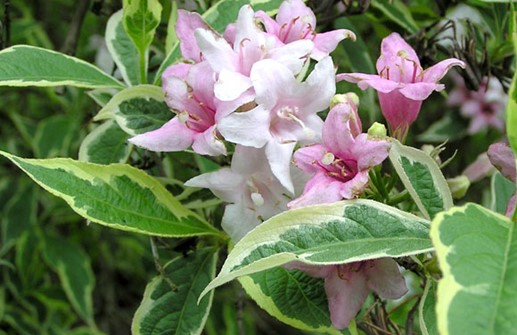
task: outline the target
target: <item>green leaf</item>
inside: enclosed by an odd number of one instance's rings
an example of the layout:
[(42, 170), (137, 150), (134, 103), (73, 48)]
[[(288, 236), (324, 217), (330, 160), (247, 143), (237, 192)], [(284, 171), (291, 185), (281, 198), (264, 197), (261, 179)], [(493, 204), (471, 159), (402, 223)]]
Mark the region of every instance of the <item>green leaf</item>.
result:
[(434, 160), (427, 154), (420, 150), (407, 146), (402, 145), (399, 141), (394, 140), (389, 155), (391, 161), (397, 173), (421, 212), (426, 218), (431, 219), (438, 213), (448, 209), (453, 206), (453, 202), (451, 193), (447, 183), (440, 169)]
[(19, 183), (17, 186), (17, 193), (7, 202), (1, 218), (2, 224), (2, 246), (0, 249), (2, 253), (16, 243), (22, 234), (36, 224), (37, 193), (31, 184)]
[(163, 268), (166, 279), (161, 276), (155, 277), (146, 287), (143, 299), (133, 318), (132, 327), (132, 335), (182, 334), (189, 335), (201, 334), (209, 313), (212, 302), (213, 294), (204, 297), (198, 305), (197, 299), (202, 290), (215, 277), (217, 254), (213, 248), (198, 249), (194, 253), (178, 257), (167, 263)]
[[(240, 8), (245, 5), (250, 4), (256, 10), (263, 10), (270, 13), (278, 8), (283, 1), (284, 0), (221, 0), (207, 10), (202, 16), (207, 23), (217, 32), (222, 33), (229, 23), (236, 21)], [(153, 82), (155, 85), (159, 85), (161, 81), (161, 76), (165, 69), (177, 61), (181, 58), (181, 54), (178, 41), (172, 48), (160, 66), (156, 74)]]
[[(515, 72), (509, 92), (508, 91), (509, 96), (508, 103), (506, 111), (506, 126), (507, 136), (509, 143), (513, 150), (515, 157), (517, 157), (517, 72)], [(512, 24), (509, 26), (512, 27), (512, 36), (514, 47), (514, 54), (517, 54), (517, 11), (513, 10), (512, 13)], [(517, 222), (517, 208), (513, 214), (512, 218), (514, 222)]]
[(517, 320), (517, 308), (515, 301), (517, 294), (517, 231), (514, 223), (509, 218), (490, 211), (476, 204), (468, 204), (462, 207), (455, 207), (436, 216), (431, 225), (431, 236), (443, 275), (438, 285), (437, 308), (438, 329), (440, 334), (467, 334), (471, 335), (484, 334), (513, 334), (515, 329), (513, 320)]
[(154, 130), (160, 127), (166, 122), (170, 120), (174, 115), (167, 106), (164, 101), (164, 95), (161, 87), (150, 85), (141, 85), (130, 87), (116, 94), (104, 108), (95, 116), (94, 120), (96, 121), (113, 118), (125, 132), (132, 136)]
[(88, 256), (79, 246), (64, 239), (49, 236), (45, 236), (45, 240), (44, 257), (49, 266), (57, 273), (63, 289), (72, 305), (77, 312), (90, 326), (94, 326), (92, 295), (95, 283), (95, 279)]
[(406, 4), (400, 0), (380, 0), (376, 1), (372, 1), (371, 6), (381, 11), (387, 18), (406, 30), (410, 33), (415, 33), (419, 30), (419, 26), (413, 18)]
[[(313, 278), (301, 271), (293, 270), (287, 270), (281, 267), (277, 267), (247, 276), (240, 277), (239, 280), (248, 295), (263, 309), (279, 320), (289, 325), (303, 330), (329, 334), (341, 334), (343, 333), (332, 327), (324, 285), (324, 281), (319, 278)], [(344, 333), (348, 333), (345, 329)]]
[(430, 222), (389, 206), (370, 200), (359, 199), (302, 208), (282, 213), (268, 220), (253, 230), (237, 243), (229, 255), (218, 276), (202, 293), (206, 293), (212, 289), (241, 276), (255, 273), (294, 261), (322, 265), (353, 262), (384, 257), (398, 257), (426, 252), (433, 249), (428, 235)]
[(123, 164), (100, 165), (59, 158), (42, 160), (32, 159), (25, 159), (0, 151), (0, 154), (9, 159), (20, 168), (37, 183), (49, 192), (65, 200), (75, 212), (89, 220), (112, 228), (152, 235), (170, 237), (181, 237), (199, 235), (220, 235), (221, 233), (193, 212), (187, 209), (157, 181), (142, 171)]
[(138, 51), (130, 38), (126, 32), (122, 21), (123, 13), (121, 9), (111, 16), (107, 23), (105, 35), (106, 45), (126, 84), (130, 85), (136, 85), (140, 83), (139, 60)]
[(438, 334), (435, 306), (436, 306), (436, 282), (431, 278), (427, 278), (426, 285), (419, 304), (418, 311), (419, 315), (418, 316), (419, 325), (423, 335), (433, 335)]
[(126, 161), (130, 154), (132, 146), (131, 144), (127, 142), (129, 136), (118, 126), (116, 122), (110, 120), (94, 129), (91, 133), (87, 135), (83, 141), (79, 150), (79, 160), (94, 163), (100, 164), (121, 163)]
[(491, 209), (496, 212), (504, 215), (509, 201), (511, 197), (515, 194), (516, 190), (516, 185), (505, 177), (503, 177), (501, 173), (497, 172), (492, 175), (491, 180), (491, 192), (492, 196)]
[(113, 89), (95, 89), (97, 90), (92, 90), (87, 92), (87, 95), (95, 101), (100, 107), (104, 107), (118, 91), (117, 91)]
[(453, 141), (461, 139), (467, 135), (466, 129), (462, 124), (461, 118), (458, 113), (447, 113), (444, 117), (432, 124), (422, 133), (417, 136), (418, 141), (422, 142), (433, 143), (442, 143), (446, 141)]
[(20, 87), (35, 86), (45, 87), (48, 86), (59, 86), (66, 85), (87, 88), (102, 88), (111, 87), (120, 88), (124, 85), (118, 81), (93, 65), (79, 59), (72, 57), (53, 51), (41, 48), (24, 45), (18, 45), (0, 51), (0, 86), (16, 86)]
[(140, 83), (147, 83), (146, 74), (147, 76), (148, 53), (148, 49), (154, 37), (155, 31), (159, 24), (161, 19), (162, 6), (158, 0), (123, 0), (123, 25), (127, 34), (133, 42), (139, 54)]
[(56, 115), (47, 118), (39, 122), (34, 136), (34, 151), (37, 158), (46, 158), (67, 155), (72, 139), (77, 136), (77, 131), (79, 127), (79, 119), (74, 115)]

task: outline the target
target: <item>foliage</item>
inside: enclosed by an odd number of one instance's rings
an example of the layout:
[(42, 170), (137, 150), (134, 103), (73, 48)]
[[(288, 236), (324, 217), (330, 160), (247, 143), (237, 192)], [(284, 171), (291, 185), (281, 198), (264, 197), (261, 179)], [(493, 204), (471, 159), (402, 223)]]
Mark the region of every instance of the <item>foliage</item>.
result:
[[(130, 0), (118, 1), (16, 1), (6, 1), (0, 18), (0, 92), (2, 98), (0, 132), (0, 334), (335, 334), (508, 334), (517, 315), (513, 302), (517, 296), (515, 230), (517, 220), (515, 167), (517, 150), (517, 90), (514, 55), (517, 50), (517, 24), (513, 2), (471, 0), (464, 3), (425, 1), (304, 1), (265, 1)], [(508, 151), (503, 156), (490, 144), (507, 140)], [(454, 65), (465, 67), (448, 76), (443, 75)], [(394, 112), (407, 115), (393, 122)], [(467, 10), (471, 20), (460, 17)]]

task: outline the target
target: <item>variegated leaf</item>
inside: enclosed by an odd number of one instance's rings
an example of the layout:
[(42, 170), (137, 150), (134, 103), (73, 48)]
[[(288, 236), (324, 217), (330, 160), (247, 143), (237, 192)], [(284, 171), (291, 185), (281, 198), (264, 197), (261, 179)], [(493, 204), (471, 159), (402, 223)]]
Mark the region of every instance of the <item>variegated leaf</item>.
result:
[(212, 289), (241, 276), (252, 274), (294, 261), (317, 265), (339, 264), (384, 257), (398, 257), (422, 253), (433, 249), (428, 235), (429, 231), (429, 222), (423, 219), (389, 206), (370, 200), (359, 199), (306, 207), (282, 213), (268, 220), (254, 229), (235, 245), (216, 279), (204, 290), (204, 294)]
[(453, 202), (451, 192), (446, 181), (437, 164), (429, 155), (420, 150), (402, 144), (394, 139), (389, 155), (391, 161), (400, 178), (419, 209), (426, 218), (431, 219), (438, 213), (448, 209), (453, 206)]

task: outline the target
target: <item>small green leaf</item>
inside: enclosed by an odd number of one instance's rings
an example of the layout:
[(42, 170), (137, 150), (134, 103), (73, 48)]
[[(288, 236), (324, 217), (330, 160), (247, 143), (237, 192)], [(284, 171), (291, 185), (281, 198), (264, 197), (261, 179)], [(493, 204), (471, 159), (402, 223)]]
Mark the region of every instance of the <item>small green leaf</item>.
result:
[(66, 85), (87, 88), (105, 88), (109, 87), (120, 88), (124, 85), (118, 81), (93, 65), (79, 59), (72, 57), (53, 51), (31, 46), (23, 45), (18, 45), (0, 51), (0, 86), (16, 86), (20, 87), (33, 86), (59, 86)]
[(378, 0), (371, 3), (373, 7), (381, 11), (387, 18), (400, 26), (410, 33), (415, 33), (419, 30), (419, 26), (413, 18), (410, 11), (405, 3), (400, 0)]
[(213, 248), (198, 249), (194, 253), (177, 257), (164, 266), (164, 273), (167, 278), (155, 277), (147, 286), (140, 306), (135, 313), (132, 324), (132, 335), (156, 335), (160, 334), (193, 335), (201, 334), (211, 306), (213, 294), (204, 297), (198, 305), (197, 298), (205, 286), (214, 278), (217, 254)]
[[(517, 157), (517, 71), (515, 71), (511, 86), (509, 92), (509, 96), (508, 103), (506, 111), (506, 126), (507, 136), (509, 143), (513, 150), (515, 157)], [(510, 27), (512, 27), (512, 37), (514, 49), (514, 54), (517, 54), (517, 11), (512, 9), (512, 15)], [(517, 222), (517, 208), (513, 214), (512, 218), (514, 222)]]
[(436, 282), (431, 278), (427, 278), (426, 285), (419, 304), (418, 311), (419, 312), (418, 319), (421, 331), (423, 335), (433, 335), (438, 334), (436, 316), (436, 309), (435, 311), (436, 303)]
[(45, 238), (44, 257), (49, 266), (58, 274), (62, 287), (72, 305), (77, 312), (90, 326), (94, 326), (92, 294), (95, 283), (95, 278), (93, 273), (88, 255), (76, 244), (74, 244), (64, 239), (47, 236)]
[[(283, 0), (221, 0), (207, 10), (202, 16), (207, 23), (216, 31), (222, 33), (229, 24), (236, 21), (240, 8), (245, 5), (249, 4), (256, 10), (262, 10), (270, 13), (279, 7)], [(165, 69), (177, 61), (181, 58), (181, 54), (178, 41), (172, 48), (160, 66), (156, 74), (153, 82), (155, 85), (159, 85), (161, 81), (161, 76)]]
[(311, 277), (301, 271), (293, 270), (287, 270), (281, 267), (277, 267), (247, 276), (240, 277), (239, 280), (248, 295), (262, 308), (274, 317), (287, 324), (302, 330), (328, 334), (347, 334), (346, 329), (342, 332), (332, 327), (324, 285), (324, 280)]
[(154, 37), (155, 31), (159, 24), (161, 19), (162, 6), (158, 0), (123, 0), (123, 25), (127, 34), (133, 42), (139, 54), (140, 83), (147, 83), (148, 49)]
[(132, 145), (126, 141), (130, 138), (127, 133), (122, 130), (115, 122), (110, 120), (94, 129), (91, 133), (87, 135), (83, 141), (79, 150), (79, 160), (94, 163), (101, 164), (120, 163), (125, 162), (130, 154)]
[(139, 60), (138, 51), (124, 29), (124, 26), (122, 21), (123, 13), (121, 9), (111, 16), (107, 23), (105, 35), (106, 45), (126, 84), (132, 86), (140, 83)]
[(505, 214), (508, 203), (511, 197), (515, 194), (516, 190), (516, 185), (505, 177), (503, 177), (501, 173), (497, 172), (492, 175), (491, 180), (491, 194), (492, 196), (491, 209), (496, 212), (501, 214)]
[(89, 220), (112, 228), (152, 235), (171, 237), (181, 237), (199, 235), (219, 235), (221, 233), (196, 214), (186, 208), (156, 180), (142, 171), (123, 164), (100, 165), (59, 158), (42, 160), (32, 159), (25, 159), (0, 151), (0, 155), (9, 159), (19, 167), (37, 183), (49, 192), (65, 200), (75, 212)]
[(430, 222), (389, 206), (370, 200), (359, 199), (302, 208), (282, 213), (268, 220), (253, 230), (237, 243), (229, 255), (218, 276), (202, 293), (205, 293), (240, 276), (252, 274), (294, 261), (300, 261), (308, 264), (323, 265), (353, 262), (384, 257), (398, 257), (422, 253), (433, 249), (428, 235)]
[(437, 310), (438, 329), (440, 334), (467, 334), (471, 335), (492, 334), (513, 334), (515, 327), (513, 321), (517, 319), (517, 307), (514, 300), (517, 295), (517, 231), (514, 223), (509, 218), (490, 211), (476, 204), (468, 204), (462, 207), (455, 207), (436, 216), (431, 225), (431, 236), (443, 275), (438, 285)]
[(161, 87), (150, 85), (141, 85), (130, 87), (116, 94), (104, 108), (95, 116), (94, 120), (96, 121), (113, 118), (125, 132), (132, 136), (154, 130), (160, 127), (166, 122), (170, 120), (174, 115), (167, 106), (164, 101), (164, 95)]
[(400, 144), (400, 142), (394, 140), (389, 155), (391, 161), (397, 173), (421, 212), (426, 218), (431, 219), (438, 213), (448, 209), (453, 206), (453, 202), (451, 193), (447, 183), (436, 162), (427, 154), (420, 150)]

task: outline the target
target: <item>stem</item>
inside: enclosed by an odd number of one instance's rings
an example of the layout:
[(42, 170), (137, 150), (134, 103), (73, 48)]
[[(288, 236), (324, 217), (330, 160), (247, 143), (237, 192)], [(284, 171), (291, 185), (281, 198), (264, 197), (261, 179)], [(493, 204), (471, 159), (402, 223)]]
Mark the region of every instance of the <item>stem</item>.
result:
[(140, 74), (140, 80), (142, 84), (147, 84), (147, 80), (146, 63), (146, 56), (145, 51), (143, 52), (141, 52), (139, 56)]
[(409, 199), (410, 197), (410, 196), (407, 190), (404, 190), (391, 198), (391, 199), (388, 200), (387, 204), (392, 206)]

